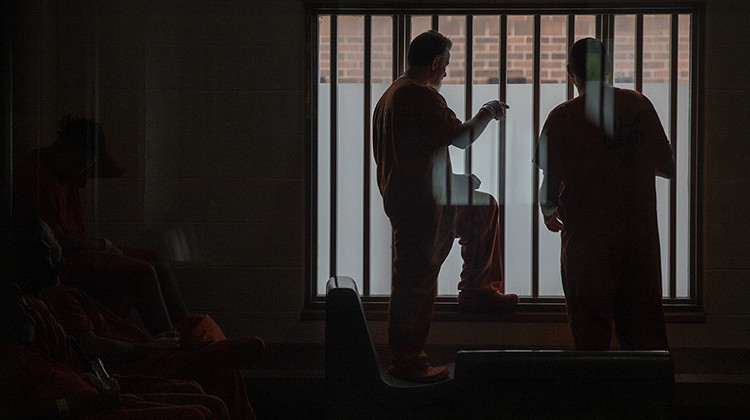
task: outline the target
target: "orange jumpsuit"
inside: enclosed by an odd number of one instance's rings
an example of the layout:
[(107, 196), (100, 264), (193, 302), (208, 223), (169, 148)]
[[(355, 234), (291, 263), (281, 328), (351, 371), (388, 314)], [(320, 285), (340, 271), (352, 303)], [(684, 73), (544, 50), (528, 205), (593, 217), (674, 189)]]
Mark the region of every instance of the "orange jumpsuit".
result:
[(544, 171), (545, 177), (553, 175), (560, 180), (559, 186), (551, 186), (548, 191), (558, 190), (557, 202), (560, 219), (566, 228), (562, 231), (561, 272), (569, 319), (576, 350), (604, 350), (609, 348), (614, 324), (619, 344), (624, 349), (667, 349), (667, 342), (662, 302), (660, 249), (657, 222), (655, 180), (656, 171), (673, 162), (672, 150), (653, 106), (647, 98), (638, 92), (606, 86), (613, 98), (613, 107), (597, 115), (590, 110), (603, 109), (598, 106), (590, 107), (587, 115), (586, 94), (559, 105), (549, 114), (535, 152), (535, 163)]
[[(173, 379), (183, 379), (194, 380), (201, 384), (207, 393), (218, 396), (224, 400), (233, 419), (242, 420), (255, 419), (255, 414), (248, 400), (244, 381), (239, 370), (231, 368), (222, 368), (214, 356), (206, 357), (202, 350), (207, 344), (227, 339), (219, 327), (208, 315), (190, 315), (175, 326), (184, 341), (181, 349), (156, 351), (143, 358), (122, 363), (106, 360), (102, 360), (112, 372), (124, 375), (150, 375)], [(45, 290), (44, 297), (65, 330), (72, 335), (92, 331), (99, 336), (128, 342), (143, 343), (155, 341), (151, 335), (137, 327), (127, 323), (106, 308), (89, 298), (82, 291), (62, 284)], [(254, 357), (248, 354), (244, 357)]]
[[(34, 320), (34, 338), (33, 347), (63, 365), (78, 373), (88, 370), (82, 364), (81, 357), (74, 348), (69, 337), (55, 316), (44, 302), (32, 296), (26, 295), (25, 299), (28, 305), (29, 315)], [(122, 392), (134, 394), (155, 394), (154, 398), (162, 398), (162, 402), (166, 402), (165, 398), (178, 399), (177, 394), (187, 394), (183, 401), (190, 401), (190, 398), (204, 398), (199, 395), (206, 395), (202, 386), (193, 380), (181, 379), (168, 379), (150, 375), (124, 375), (113, 374), (112, 376), (116, 379)], [(197, 346), (197, 341), (204, 340), (208, 334), (204, 334), (205, 328), (201, 328), (200, 324), (217, 324), (204, 322), (202, 316), (192, 317), (192, 322), (186, 320), (184, 332), (192, 331), (189, 346)], [(211, 338), (215, 337), (212, 332)]]
[[(95, 396), (99, 392), (75, 372), (37, 348), (17, 345), (10, 346), (3, 344), (0, 354), (3, 358), (2, 381), (0, 381), (0, 390), (8, 400), (43, 401)], [(159, 394), (151, 396), (144, 395), (120, 394), (118, 408), (103, 410), (78, 418), (89, 420), (171, 420), (203, 420), (216, 418), (209, 406), (213, 407), (219, 413), (225, 414), (222, 410), (223, 405), (215, 397), (208, 395), (177, 395)]]
[(458, 288), (464, 290), (494, 287), (502, 293), (502, 252), (500, 240), (500, 220), (497, 202), (489, 194), (479, 193), (490, 203), (486, 205), (460, 206), (450, 205), (450, 199), (439, 203), (438, 196), (450, 196), (449, 186), (452, 172), (448, 148), (456, 131), (461, 123), (436, 89), (421, 85), (408, 78), (399, 78), (385, 91), (373, 113), (373, 151), (377, 169), (377, 181), (387, 215), (392, 225), (393, 245), (392, 285), (389, 313), (389, 344), (394, 357), (408, 359), (421, 353), (428, 334), (440, 267), (445, 260), (455, 240), (458, 236), (464, 263)]

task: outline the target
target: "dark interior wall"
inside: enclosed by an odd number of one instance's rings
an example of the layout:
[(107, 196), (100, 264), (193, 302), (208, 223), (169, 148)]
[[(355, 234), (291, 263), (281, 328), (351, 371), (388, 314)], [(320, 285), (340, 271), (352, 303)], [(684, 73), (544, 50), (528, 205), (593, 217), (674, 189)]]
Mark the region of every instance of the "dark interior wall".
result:
[[(174, 260), (174, 269), (192, 309), (214, 315), (229, 335), (258, 334), (271, 343), (323, 343), (323, 322), (301, 320), (305, 277), (305, 86), (305, 4), (302, 0), (260, 1), (33, 0), (13, 2), (12, 37), (12, 136), (15, 157), (53, 141), (58, 117), (71, 113), (90, 116), (102, 122), (110, 149), (118, 153), (128, 172), (120, 179), (92, 181), (84, 193), (90, 233), (110, 237), (114, 242), (158, 248)], [(668, 325), (673, 347), (750, 347), (750, 248), (744, 245), (750, 226), (744, 214), (748, 207), (750, 142), (746, 109), (750, 108), (750, 30), (745, 23), (750, 17), (750, 4), (743, 1), (709, 0), (706, 4), (704, 155), (703, 223), (703, 292), (706, 322)], [(430, 339), (432, 343), (526, 347), (557, 347), (571, 345), (566, 323), (467, 323), (435, 322)], [(374, 341), (385, 343), (384, 322), (372, 322)]]

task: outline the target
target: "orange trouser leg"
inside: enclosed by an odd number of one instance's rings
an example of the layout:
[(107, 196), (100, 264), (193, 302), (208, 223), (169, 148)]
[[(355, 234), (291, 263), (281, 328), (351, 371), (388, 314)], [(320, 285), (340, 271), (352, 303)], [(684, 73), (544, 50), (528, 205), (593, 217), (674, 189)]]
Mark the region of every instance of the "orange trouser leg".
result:
[(614, 330), (622, 349), (639, 350), (667, 349), (666, 331), (661, 300), (661, 269), (658, 251), (649, 253), (648, 242), (639, 246), (630, 238), (615, 238), (594, 243), (564, 243), (561, 263), (563, 284), (571, 329), (576, 350), (609, 350)]
[(394, 360), (412, 360), (418, 358), (422, 351), (429, 331), (433, 306), (437, 288), (437, 279), (441, 265), (447, 256), (453, 243), (452, 226), (453, 217), (450, 208), (448, 213), (442, 216), (442, 208), (438, 208), (433, 215), (416, 215), (424, 217), (405, 217), (401, 219), (392, 217), (394, 258), (393, 262), (392, 283), (388, 325), (389, 343)]
[(502, 257), (503, 252), (501, 240), (502, 226), (498, 206), (495, 200), (491, 195), (475, 191), (476, 202), (488, 204), (457, 207), (457, 218), (455, 234), (459, 239), (463, 264), (460, 282), (457, 289), (463, 290), (493, 287), (500, 292), (504, 292)]
[[(648, 246), (631, 248), (626, 262), (623, 268), (625, 275), (618, 288), (619, 292), (614, 301), (613, 315), (616, 335), (621, 348), (628, 350), (668, 350), (668, 345), (664, 313), (662, 305), (662, 291), (661, 262), (658, 241)], [(649, 248), (652, 252), (643, 252)]]
[(127, 255), (120, 255), (91, 250), (82, 250), (66, 256), (66, 263), (61, 278), (63, 282), (79, 288), (123, 318), (128, 316), (131, 306), (136, 308), (147, 329), (154, 334), (169, 330), (173, 328), (163, 297), (156, 271), (150, 263)]

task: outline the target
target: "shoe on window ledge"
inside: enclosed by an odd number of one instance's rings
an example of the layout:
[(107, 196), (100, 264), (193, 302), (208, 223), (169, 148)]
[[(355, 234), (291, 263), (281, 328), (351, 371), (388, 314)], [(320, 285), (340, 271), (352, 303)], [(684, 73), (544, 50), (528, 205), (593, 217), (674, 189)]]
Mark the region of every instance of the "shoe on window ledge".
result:
[(492, 289), (472, 289), (470, 290), (462, 290), (459, 294), (457, 299), (460, 309), (467, 311), (506, 311), (515, 309), (519, 301), (517, 294), (504, 294)]

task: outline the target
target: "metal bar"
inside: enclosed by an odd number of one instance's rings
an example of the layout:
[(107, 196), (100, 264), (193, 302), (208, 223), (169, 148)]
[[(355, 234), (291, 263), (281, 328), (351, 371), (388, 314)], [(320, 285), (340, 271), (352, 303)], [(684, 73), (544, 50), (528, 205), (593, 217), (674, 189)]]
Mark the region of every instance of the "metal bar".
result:
[(439, 31), (439, 15), (435, 14), (433, 14), (431, 18), (431, 24), (432, 30)]
[(363, 293), (366, 297), (370, 295), (371, 282), (370, 275), (370, 209), (371, 203), (370, 190), (371, 178), (370, 173), (371, 169), (370, 160), (371, 149), (370, 145), (371, 133), (371, 119), (372, 87), (371, 89), (372, 77), (371, 69), (372, 65), (372, 15), (364, 15), (364, 72), (363, 83), (364, 93), (363, 120), (364, 124), (363, 141), (363, 232)]
[(313, 280), (305, 282), (305, 294), (309, 302), (313, 301), (317, 295), (318, 275), (317, 271), (318, 265), (317, 261), (321, 251), (317, 245), (318, 233), (318, 213), (317, 209), (318, 195), (318, 188), (316, 180), (318, 175), (318, 159), (316, 158), (319, 144), (318, 131), (319, 118), (318, 107), (320, 80), (320, 15), (311, 12), (307, 20), (308, 29), (306, 32), (308, 37), (307, 41), (310, 48), (310, 53), (307, 57), (308, 78), (311, 88), (311, 97), (308, 111), (310, 116), (306, 124), (306, 128), (310, 134), (311, 140), (307, 147), (306, 152), (310, 174), (309, 179), (305, 181), (309, 189), (309, 194), (307, 202), (309, 214), (307, 219), (308, 231), (307, 243), (310, 248), (306, 255), (306, 278)]
[(636, 17), (635, 51), (635, 90), (639, 92), (643, 92), (643, 46), (644, 42), (643, 38), (644, 34), (644, 18), (643, 14), (638, 14)]
[[(498, 135), (499, 139), (498, 144), (498, 160), (499, 164), (498, 171), (498, 188), (497, 199), (499, 204), (500, 220), (503, 221), (503, 226), (500, 226), (500, 241), (505, 251), (505, 228), (504, 224), (505, 218), (505, 174), (507, 165), (506, 162), (506, 122), (499, 125)], [(499, 43), (500, 47), (499, 54), (498, 92), (499, 100), (503, 102), (507, 102), (507, 15), (500, 15)], [(503, 264), (503, 280), (505, 277), (505, 264)], [(506, 258), (503, 254), (503, 262)]]
[(611, 84), (613, 83), (614, 73), (614, 21), (615, 17), (611, 14), (603, 15), (603, 27), (602, 29), (603, 43), (607, 52), (608, 68), (611, 70), (607, 76), (607, 82)]
[[(676, 13), (671, 15), (670, 42), (670, 77), (669, 75), (670, 95), (669, 115), (670, 123), (670, 140), (672, 145), (675, 161), (677, 160), (677, 146), (678, 139), (677, 134), (678, 78), (679, 17)], [(677, 200), (677, 187), (676, 176), (670, 180), (670, 248), (669, 267), (670, 267), (669, 292), (669, 296), (672, 300), (676, 298), (676, 256), (677, 242), (676, 238)]]
[(338, 39), (337, 16), (331, 14), (330, 25), (330, 112), (330, 182), (331, 189), (330, 194), (330, 266), (329, 268), (331, 277), (336, 275), (337, 271), (337, 140), (338, 133), (337, 130), (338, 89), (337, 82), (338, 76), (337, 43)]
[[(570, 50), (575, 41), (575, 15), (570, 14), (567, 18), (567, 46), (566, 55)], [(575, 91), (574, 90), (574, 84), (571, 78), (567, 76), (566, 80), (567, 84), (567, 100), (573, 99)], [(566, 67), (566, 75), (567, 73), (567, 65)]]
[(407, 33), (407, 29), (406, 25), (409, 20), (405, 15), (402, 14), (394, 16), (394, 42), (396, 42), (396, 48), (394, 48), (394, 62), (396, 66), (393, 77), (394, 80), (400, 76), (404, 71), (406, 67), (405, 62), (408, 50), (409, 40), (408, 36), (404, 35)]
[[(466, 45), (465, 58), (465, 120), (472, 118), (473, 86), (473, 15), (466, 15), (465, 32), (466, 32), (465, 41)], [(464, 174), (472, 174), (472, 147), (470, 144), (464, 151)], [(468, 205), (473, 205), (473, 197), (471, 185), (469, 185), (468, 191)], [(469, 133), (472, 138), (474, 133)]]
[[(534, 15), (533, 54), (533, 130), (532, 139), (534, 148), (538, 140), (540, 127), (540, 95), (541, 85), (540, 81), (541, 75), (541, 15)], [(540, 176), (538, 167), (534, 167), (533, 171), (532, 194), (533, 199), (532, 210), (532, 297), (539, 297), (539, 246), (540, 241), (539, 234), (539, 221), (538, 196), (539, 180)]]
[(702, 97), (698, 95), (704, 88), (701, 82), (701, 77), (704, 73), (704, 64), (701, 59), (704, 53), (704, 9), (700, 8), (700, 13), (692, 13), (690, 20), (690, 57), (691, 61), (690, 72), (691, 112), (690, 137), (691, 141), (690, 172), (691, 177), (690, 184), (691, 207), (690, 212), (690, 279), (689, 283), (690, 297), (694, 299), (697, 304), (701, 306), (703, 294), (698, 282), (703, 269), (701, 252), (698, 252), (698, 244), (702, 244), (703, 232), (699, 224), (702, 219), (703, 188), (700, 181), (704, 177), (703, 165), (699, 163), (698, 158), (703, 156), (704, 148), (701, 134), (703, 129), (701, 118), (704, 113)]
[(601, 40), (602, 38), (602, 15), (598, 13), (595, 17), (595, 38)]

